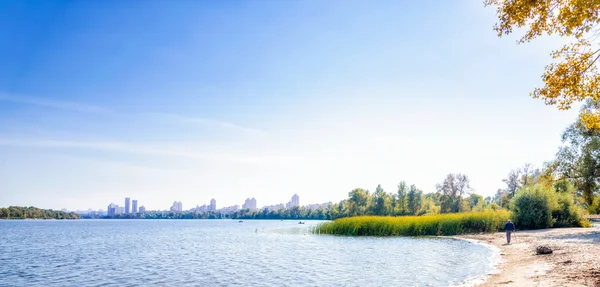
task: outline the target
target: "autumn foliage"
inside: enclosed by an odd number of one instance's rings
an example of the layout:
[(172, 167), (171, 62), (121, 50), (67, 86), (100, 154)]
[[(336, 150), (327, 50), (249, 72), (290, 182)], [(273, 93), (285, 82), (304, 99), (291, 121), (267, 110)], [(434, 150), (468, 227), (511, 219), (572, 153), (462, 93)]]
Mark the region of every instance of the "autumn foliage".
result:
[[(572, 104), (590, 98), (596, 101), (600, 99), (600, 76), (597, 65), (600, 54), (600, 31), (599, 27), (600, 19), (600, 1), (594, 0), (485, 0), (485, 5), (497, 7), (498, 22), (494, 27), (499, 37), (513, 33), (513, 28), (524, 28), (527, 32), (520, 38), (519, 43), (525, 43), (543, 35), (557, 35), (571, 39), (571, 42), (555, 50), (550, 55), (555, 61), (546, 66), (542, 77), (545, 86), (532, 90), (531, 97), (543, 99), (547, 105), (556, 105), (558, 109), (565, 110), (570, 108)], [(581, 119), (589, 128), (600, 129), (600, 107), (591, 107), (580, 112)]]

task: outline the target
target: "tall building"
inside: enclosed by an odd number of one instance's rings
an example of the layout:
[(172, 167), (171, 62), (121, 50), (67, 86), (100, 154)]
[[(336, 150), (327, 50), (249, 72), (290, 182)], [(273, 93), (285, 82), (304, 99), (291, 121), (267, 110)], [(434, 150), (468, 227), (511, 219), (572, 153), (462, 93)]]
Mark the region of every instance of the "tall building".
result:
[(250, 210), (256, 209), (257, 203), (256, 205), (256, 200), (255, 198), (249, 199), (251, 198), (247, 198), (245, 201), (245, 202), (242, 207), (244, 209), (252, 209)]
[(127, 197), (125, 199), (125, 214), (129, 214), (130, 212), (130, 199), (131, 198)]
[(291, 201), (286, 204), (286, 208), (289, 208), (297, 206), (299, 207), (300, 206), (299, 201), (299, 196), (296, 194), (294, 194), (291, 199)]
[(117, 210), (116, 210), (118, 206), (113, 203), (112, 202), (109, 206), (108, 204), (107, 211), (107, 215), (115, 215)]
[(138, 213), (138, 201), (136, 200), (132, 200), (132, 213)]
[(171, 205), (170, 211), (175, 212), (181, 212), (183, 210), (182, 207), (182, 203), (180, 200), (179, 202), (175, 201), (172, 206)]
[(116, 209), (115, 213), (118, 214), (123, 214), (125, 213), (124, 209), (125, 208), (121, 206), (117, 206)]
[(145, 206), (140, 206), (139, 209), (139, 213), (143, 213), (147, 211), (146, 210)]
[(209, 211), (216, 211), (216, 201), (213, 197), (213, 199), (211, 199), (209, 207)]

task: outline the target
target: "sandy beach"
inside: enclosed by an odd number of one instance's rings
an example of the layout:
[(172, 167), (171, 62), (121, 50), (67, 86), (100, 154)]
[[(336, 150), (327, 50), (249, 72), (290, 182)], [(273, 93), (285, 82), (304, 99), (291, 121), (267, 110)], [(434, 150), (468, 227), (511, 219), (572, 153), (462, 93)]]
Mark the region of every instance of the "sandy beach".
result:
[[(479, 286), (585, 286), (600, 287), (600, 227), (596, 225), (592, 228), (567, 228), (526, 231), (518, 231), (514, 233), (511, 244), (507, 246), (504, 233), (480, 234), (475, 234), (459, 236), (461, 238), (474, 239), (500, 248), (501, 261), (498, 273), (491, 275), (487, 281)], [(535, 248), (540, 245), (545, 245), (553, 249), (553, 253), (548, 255), (536, 255)]]

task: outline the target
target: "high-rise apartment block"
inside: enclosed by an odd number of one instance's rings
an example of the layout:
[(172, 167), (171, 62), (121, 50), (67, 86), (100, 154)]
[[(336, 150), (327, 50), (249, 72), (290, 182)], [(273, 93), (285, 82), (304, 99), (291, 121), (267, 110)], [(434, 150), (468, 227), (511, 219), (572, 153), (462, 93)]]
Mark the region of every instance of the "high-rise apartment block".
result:
[(107, 215), (115, 215), (117, 210), (117, 208), (118, 206), (113, 203), (112, 202), (109, 206), (108, 204), (107, 211)]
[(125, 214), (129, 214), (130, 212), (130, 199), (131, 198), (127, 197), (125, 199)]
[(139, 213), (143, 213), (147, 211), (146, 210), (145, 206), (140, 206), (139, 209)]
[(125, 197), (125, 206), (120, 206), (113, 203), (110, 204), (107, 209), (107, 215), (128, 214), (133, 213), (137, 213), (138, 211), (138, 201), (136, 200), (131, 201), (129, 197)]
[(213, 197), (213, 199), (211, 199), (210, 204), (208, 209), (210, 210), (208, 211), (216, 211), (216, 201)]
[(245, 201), (245, 202), (242, 207), (244, 209), (251, 209), (249, 210), (257, 209), (257, 205), (256, 200), (255, 198), (249, 199), (251, 198), (247, 198)]
[(300, 206), (299, 201), (299, 196), (296, 194), (294, 194), (291, 199), (291, 201), (286, 204), (286, 208), (297, 207), (295, 206), (299, 207)]
[(180, 200), (179, 202), (175, 201), (170, 209), (170, 211), (175, 212), (181, 212), (183, 210), (182, 207), (182, 203)]

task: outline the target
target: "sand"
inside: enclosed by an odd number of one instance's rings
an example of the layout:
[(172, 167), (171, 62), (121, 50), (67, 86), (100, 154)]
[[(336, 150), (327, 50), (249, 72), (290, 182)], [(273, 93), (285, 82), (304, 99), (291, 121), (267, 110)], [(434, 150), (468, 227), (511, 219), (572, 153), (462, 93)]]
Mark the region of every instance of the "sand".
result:
[[(528, 231), (518, 231), (514, 233), (511, 245), (506, 245), (505, 233), (478, 234), (464, 235), (458, 237), (477, 240), (500, 248), (501, 260), (497, 274), (490, 275), (487, 281), (480, 286), (580, 286), (600, 287), (600, 228), (596, 226), (592, 228), (563, 228)], [(553, 249), (553, 253), (548, 255), (536, 255), (535, 248), (539, 245), (546, 245)]]

